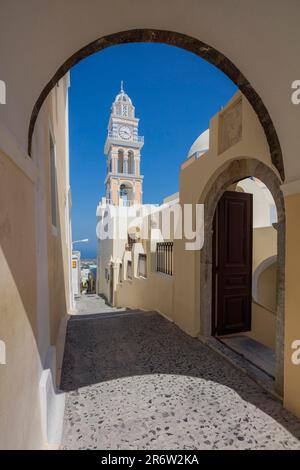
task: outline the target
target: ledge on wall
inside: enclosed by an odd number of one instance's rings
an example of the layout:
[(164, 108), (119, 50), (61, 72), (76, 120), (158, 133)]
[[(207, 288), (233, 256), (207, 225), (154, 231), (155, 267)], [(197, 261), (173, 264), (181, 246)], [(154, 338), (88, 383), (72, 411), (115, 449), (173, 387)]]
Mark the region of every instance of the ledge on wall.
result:
[(50, 346), (47, 353), (45, 368), (42, 373), (39, 385), (42, 423), (43, 438), (47, 446), (51, 448), (57, 448), (60, 446), (62, 438), (63, 424), (65, 404), (65, 393), (61, 392), (56, 389), (56, 349), (54, 346)]

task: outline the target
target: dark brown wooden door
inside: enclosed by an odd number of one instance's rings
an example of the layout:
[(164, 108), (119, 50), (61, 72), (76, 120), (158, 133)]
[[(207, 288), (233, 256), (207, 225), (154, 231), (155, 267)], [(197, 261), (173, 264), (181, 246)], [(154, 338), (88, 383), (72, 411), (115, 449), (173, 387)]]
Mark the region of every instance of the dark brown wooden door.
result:
[(213, 334), (222, 335), (251, 330), (252, 268), (252, 194), (238, 192), (226, 191), (220, 200), (217, 207), (214, 220), (213, 281)]

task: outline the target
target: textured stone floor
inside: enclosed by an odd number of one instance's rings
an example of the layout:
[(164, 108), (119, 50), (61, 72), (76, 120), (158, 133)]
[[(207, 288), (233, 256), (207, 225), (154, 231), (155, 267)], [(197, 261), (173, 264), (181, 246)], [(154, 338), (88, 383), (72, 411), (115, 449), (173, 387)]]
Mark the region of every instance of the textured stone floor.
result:
[(110, 309), (98, 315), (76, 316), (69, 320), (61, 387), (67, 394), (63, 441), (62, 447), (66, 449), (275, 449), (300, 449), (300, 422), (285, 410), (280, 403), (265, 392), (247, 377), (197, 340), (189, 337), (158, 314), (121, 312), (115, 313)]

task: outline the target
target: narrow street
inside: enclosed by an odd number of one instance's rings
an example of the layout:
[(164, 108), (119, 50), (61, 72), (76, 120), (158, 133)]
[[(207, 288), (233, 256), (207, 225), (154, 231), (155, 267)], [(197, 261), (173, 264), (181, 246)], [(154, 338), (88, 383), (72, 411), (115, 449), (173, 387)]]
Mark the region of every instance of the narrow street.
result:
[(250, 379), (197, 340), (186, 335), (174, 325), (155, 312), (146, 313), (112, 309), (96, 296), (80, 298), (78, 315), (72, 317), (68, 325), (62, 376), (61, 389), (67, 393), (62, 449), (271, 449), (300, 449), (300, 422), (282, 407), (281, 403), (259, 387)]

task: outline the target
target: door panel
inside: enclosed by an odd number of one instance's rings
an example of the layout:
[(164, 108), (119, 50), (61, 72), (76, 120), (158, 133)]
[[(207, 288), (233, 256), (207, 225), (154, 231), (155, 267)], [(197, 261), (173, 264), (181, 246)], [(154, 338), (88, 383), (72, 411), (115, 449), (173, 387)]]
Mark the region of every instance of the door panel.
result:
[(223, 195), (219, 202), (215, 214), (214, 227), (213, 276), (213, 334), (222, 335), (251, 330), (252, 272), (252, 194), (227, 191)]

